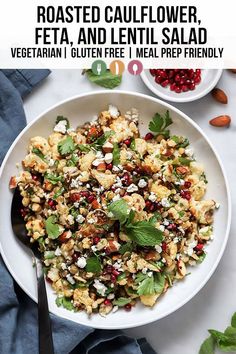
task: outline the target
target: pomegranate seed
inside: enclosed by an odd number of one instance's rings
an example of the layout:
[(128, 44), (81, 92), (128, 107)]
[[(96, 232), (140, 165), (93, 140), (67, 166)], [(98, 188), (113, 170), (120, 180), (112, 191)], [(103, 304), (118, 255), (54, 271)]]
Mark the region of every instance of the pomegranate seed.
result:
[(130, 311), (132, 307), (132, 305), (130, 304), (126, 304), (124, 307), (126, 311)]
[(167, 246), (168, 245), (164, 242), (162, 242), (162, 249), (165, 253), (166, 252)]
[(146, 200), (145, 203), (145, 205), (146, 209), (150, 210), (151, 205), (152, 207), (152, 202), (150, 200)]
[(167, 87), (168, 83), (169, 85), (169, 80), (167, 79), (163, 81), (162, 80), (161, 86), (163, 87)]
[(32, 179), (35, 181), (38, 181), (39, 177), (36, 175), (32, 175)]
[(196, 71), (195, 71), (197, 75), (200, 75), (201, 73), (201, 69), (196, 69)]
[(191, 83), (189, 86), (189, 88), (190, 90), (194, 90), (195, 88), (195, 83)]
[(112, 170), (113, 166), (113, 165), (114, 164), (110, 163), (106, 165), (106, 167), (108, 170)]
[(202, 251), (203, 250), (204, 244), (203, 243), (201, 244), (202, 243), (198, 243), (194, 249), (197, 251)]
[(146, 141), (153, 139), (154, 135), (151, 133), (147, 133), (144, 138)]
[(109, 299), (105, 299), (104, 301), (104, 305), (109, 306), (107, 305), (111, 305), (111, 301)]
[(91, 194), (92, 195), (89, 195), (86, 199), (88, 203), (92, 203), (96, 198), (95, 196)]
[(187, 92), (188, 90), (188, 86), (186, 85), (182, 85), (182, 90), (183, 92)]
[(156, 75), (156, 69), (151, 69), (149, 70), (151, 75), (154, 76)]
[(164, 70), (162, 70), (159, 75), (164, 79), (166, 79), (168, 76), (166, 71)]
[(191, 198), (191, 193), (190, 192), (186, 190), (182, 190), (180, 193), (181, 197), (187, 200), (190, 200)]
[(49, 199), (48, 202), (48, 204), (51, 208), (55, 206), (55, 201), (53, 199)]
[(87, 191), (81, 191), (80, 194), (81, 196), (86, 198), (91, 194)]
[(177, 227), (176, 224), (172, 223), (168, 225), (167, 228), (168, 230), (175, 231)]
[(123, 141), (124, 144), (129, 147), (131, 144), (131, 139), (127, 139)]
[(185, 181), (184, 186), (184, 188), (189, 189), (191, 186), (191, 182), (189, 181)]
[(112, 265), (107, 265), (105, 269), (106, 272), (108, 273), (112, 273), (113, 269), (114, 269)]
[(176, 94), (177, 93), (181, 93), (181, 89), (178, 85), (175, 89)]
[(101, 238), (97, 236), (93, 238), (93, 244), (95, 245), (99, 243), (100, 239)]
[(171, 84), (170, 89), (171, 91), (175, 91), (176, 85), (176, 83), (172, 83), (174, 84)]
[(112, 283), (115, 283), (116, 281), (116, 276), (113, 274), (111, 274), (110, 278)]
[(159, 84), (161, 84), (163, 80), (161, 76), (156, 76), (155, 78), (155, 82)]
[(152, 203), (152, 204), (149, 209), (152, 213), (153, 212), (157, 210), (157, 207), (156, 203)]
[(200, 76), (196, 76), (194, 79), (195, 84), (199, 84), (201, 81), (201, 77)]
[(73, 262), (77, 262), (78, 259), (80, 255), (78, 252), (74, 252), (74, 255), (73, 253), (72, 258)]
[(120, 272), (115, 269), (113, 269), (112, 272), (113, 275), (117, 277), (120, 273), (118, 273)]
[(180, 75), (177, 74), (175, 77), (175, 81), (178, 82), (180, 81)]

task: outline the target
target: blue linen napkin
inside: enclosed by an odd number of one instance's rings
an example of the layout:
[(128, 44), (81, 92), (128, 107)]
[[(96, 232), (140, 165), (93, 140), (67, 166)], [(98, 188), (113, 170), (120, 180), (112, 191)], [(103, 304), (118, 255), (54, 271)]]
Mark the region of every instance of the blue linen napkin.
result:
[[(5, 354), (38, 354), (38, 349), (37, 305), (22, 291), (9, 274), (0, 255), (0, 353)], [(55, 315), (51, 314), (54, 346), (56, 354), (102, 354), (155, 354), (155, 352), (144, 338), (138, 340), (130, 338), (118, 330), (97, 330), (60, 318)], [(22, 103), (22, 98), (29, 94), (38, 83), (50, 74), (50, 70), (0, 70), (0, 164), (14, 139), (26, 125), (26, 121)]]

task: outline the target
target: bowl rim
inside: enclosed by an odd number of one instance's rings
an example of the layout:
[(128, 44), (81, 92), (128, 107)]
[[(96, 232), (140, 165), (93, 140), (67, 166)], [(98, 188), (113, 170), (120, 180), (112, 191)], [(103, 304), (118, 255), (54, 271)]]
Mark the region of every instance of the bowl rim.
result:
[[(101, 327), (95, 324), (91, 324), (92, 328), (103, 329), (124, 329), (133, 328), (151, 323), (159, 320), (173, 313), (182, 307), (192, 299), (206, 284), (215, 271), (222, 257), (226, 247), (229, 236), (229, 234), (231, 223), (231, 198), (228, 180), (221, 160), (217, 152), (208, 138), (199, 126), (189, 117), (179, 109), (166, 102), (151, 96), (145, 94), (124, 90), (103, 90), (99, 91), (91, 91), (84, 93), (75, 95), (60, 101), (46, 109), (35, 117), (21, 132), (15, 139), (6, 154), (0, 169), (0, 180), (1, 178), (9, 157), (15, 146), (27, 130), (36, 122), (52, 110), (70, 101), (88, 96), (109, 94), (116, 95), (118, 94), (135, 96), (149, 100), (150, 100), (172, 110), (189, 123), (201, 134), (209, 145), (217, 160), (221, 169), (223, 177), (225, 182), (228, 205), (227, 206), (228, 210), (227, 221), (227, 227), (225, 231), (225, 236), (219, 253), (210, 271), (203, 280), (191, 293), (191, 294), (178, 304), (165, 312), (158, 318), (144, 321), (141, 319), (133, 324), (118, 326), (114, 323), (114, 326), (102, 324)], [(37, 297), (33, 296), (19, 279), (12, 268), (10, 263), (5, 255), (0, 240), (0, 253), (9, 272), (21, 288), (33, 301), (38, 302)], [(50, 312), (60, 317), (73, 321), (73, 319), (68, 319), (68, 317), (54, 312)], [(91, 326), (82, 322), (74, 321), (76, 323), (87, 326)]]
[(176, 94), (176, 96), (170, 96), (167, 90), (167, 94), (158, 89), (158, 85), (156, 89), (151, 83), (147, 75), (147, 71), (150, 69), (144, 69), (140, 75), (142, 80), (147, 87), (157, 96), (165, 100), (178, 103), (185, 103), (194, 101), (199, 99), (203, 97), (209, 93), (216, 85), (220, 78), (223, 72), (223, 69), (206, 69), (209, 70), (213, 70), (215, 71), (215, 75), (213, 80), (212, 81), (209, 86), (208, 86), (203, 90), (198, 93), (191, 91), (191, 95), (187, 97), (181, 96), (181, 94)]

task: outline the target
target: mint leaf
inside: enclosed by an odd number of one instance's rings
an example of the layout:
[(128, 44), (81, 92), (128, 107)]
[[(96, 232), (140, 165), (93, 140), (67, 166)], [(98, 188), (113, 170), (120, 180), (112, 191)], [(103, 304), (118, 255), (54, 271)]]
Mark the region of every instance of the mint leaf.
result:
[(121, 297), (117, 299), (116, 298), (113, 302), (112, 301), (113, 305), (116, 305), (120, 307), (126, 306), (125, 305), (130, 303), (131, 301), (131, 299), (129, 298)]
[(236, 328), (231, 326), (228, 326), (224, 332), (224, 334), (235, 339), (236, 339)]
[(47, 172), (44, 176), (44, 178), (54, 185), (55, 185), (59, 182), (62, 182), (64, 180), (63, 176), (58, 176), (48, 173)]
[(202, 344), (199, 351), (199, 354), (214, 354), (215, 345), (215, 341), (213, 337), (211, 336), (209, 336)]
[(163, 135), (166, 137), (170, 136), (169, 135), (169, 130), (166, 130), (167, 127), (172, 124), (172, 120), (169, 114), (169, 113), (168, 109), (165, 114), (163, 116), (158, 113), (157, 113), (153, 116), (152, 120), (149, 124), (149, 130), (159, 135)]
[(100, 75), (96, 75), (91, 71), (93, 70), (87, 70), (86, 73), (87, 77), (89, 80), (91, 82), (103, 87), (110, 89), (112, 89), (120, 85), (122, 80), (122, 76), (120, 75), (115, 75), (110, 72), (110, 70), (107, 70), (104, 74)]
[(190, 166), (190, 163), (193, 161), (191, 160), (183, 157), (179, 157), (178, 159), (181, 165)]
[(165, 284), (165, 276), (163, 274), (159, 273), (155, 273), (154, 276), (154, 291), (155, 293), (159, 293), (159, 294), (163, 292)]
[(113, 149), (113, 165), (117, 165), (115, 166), (119, 165), (120, 161), (120, 149), (118, 145), (118, 143), (116, 143), (112, 146), (114, 146)]
[(138, 295), (149, 295), (154, 294), (154, 280), (153, 276), (149, 277), (150, 276), (146, 276), (139, 284), (138, 289), (137, 291)]
[(218, 343), (220, 341), (227, 342), (229, 340), (229, 336), (228, 336), (221, 332), (213, 329), (209, 329), (208, 331)]
[(160, 244), (163, 239), (163, 233), (159, 230), (154, 227), (151, 222), (145, 221), (139, 221), (132, 224), (129, 224), (125, 226), (125, 230), (127, 234), (131, 239), (132, 240), (141, 246), (154, 246), (158, 244)]
[(86, 270), (88, 272), (95, 273), (99, 273), (101, 270), (101, 263), (98, 257), (96, 256), (92, 256), (94, 257), (91, 257), (87, 259)]
[(67, 122), (66, 127), (66, 129), (69, 129), (70, 128), (70, 124), (68, 119), (66, 117), (62, 116), (57, 116), (56, 120), (56, 124), (57, 124), (61, 121), (66, 121)]
[(148, 274), (138, 273), (134, 283), (138, 284), (138, 289), (137, 291), (138, 295), (145, 295), (160, 294), (163, 292), (165, 281), (165, 276), (160, 274), (156, 274), (151, 276), (148, 276)]
[(231, 320), (231, 326), (235, 328), (236, 328), (236, 312), (235, 312), (232, 317)]
[(75, 149), (75, 145), (71, 136), (69, 136), (65, 139), (61, 140), (58, 144), (58, 152), (62, 155), (66, 155), (72, 153)]
[(60, 233), (59, 225), (55, 223), (57, 219), (55, 215), (51, 215), (53, 216), (48, 217), (46, 221), (45, 222), (45, 226), (47, 234), (49, 238), (54, 239), (58, 238), (61, 232)]
[(90, 147), (88, 144), (78, 144), (77, 146), (80, 151), (83, 152), (89, 152), (91, 148)]
[(63, 307), (68, 310), (72, 311), (76, 309), (75, 308), (71, 302), (71, 299), (70, 298), (62, 297), (57, 297), (56, 302), (56, 303), (58, 307)]
[(128, 210), (128, 206), (127, 202), (123, 199), (120, 199), (112, 203), (108, 206), (108, 211), (112, 213), (114, 215), (114, 219), (119, 220), (119, 221), (121, 225), (125, 223), (127, 220), (129, 215)]
[(119, 249), (119, 253), (123, 255), (124, 254), (127, 252), (132, 252), (133, 248), (132, 242), (128, 242), (126, 243), (121, 245), (121, 247)]
[(43, 153), (37, 148), (33, 148), (32, 150), (32, 154), (33, 153), (39, 157), (44, 161), (45, 161), (45, 157)]

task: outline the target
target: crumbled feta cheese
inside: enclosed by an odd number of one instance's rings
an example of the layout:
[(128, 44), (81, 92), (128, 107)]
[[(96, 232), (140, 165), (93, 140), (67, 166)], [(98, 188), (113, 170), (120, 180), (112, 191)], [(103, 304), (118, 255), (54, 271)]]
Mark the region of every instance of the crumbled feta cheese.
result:
[(127, 191), (129, 193), (135, 192), (138, 191), (138, 187), (134, 184), (132, 184), (128, 186)]
[(179, 238), (178, 237), (174, 237), (173, 241), (175, 244), (179, 242)]
[(79, 268), (84, 268), (86, 265), (86, 261), (85, 257), (79, 257), (76, 263)]
[(115, 298), (115, 294), (114, 293), (110, 293), (107, 297), (110, 301), (111, 300)]
[(62, 270), (66, 270), (67, 268), (67, 267), (65, 263), (61, 263), (61, 266)]
[(162, 247), (159, 245), (155, 245), (155, 250), (159, 253), (163, 252), (162, 251)]
[(89, 188), (91, 187), (89, 183), (87, 183), (86, 186), (87, 189), (91, 189)]
[(108, 111), (110, 114), (112, 118), (116, 118), (119, 117), (120, 114), (119, 111), (116, 106), (110, 105), (109, 104)]
[[(119, 308), (118, 305), (115, 305), (112, 310), (112, 314), (113, 313), (117, 312)], [(114, 284), (113, 283), (113, 285), (114, 285)]]
[(99, 159), (103, 159), (104, 157), (103, 153), (101, 151), (97, 151), (96, 154), (96, 158)]
[(79, 215), (76, 217), (76, 221), (81, 224), (81, 222), (82, 224), (85, 219), (82, 215), (81, 215)]
[(117, 188), (115, 191), (115, 194), (119, 194), (121, 190), (121, 188)]
[(141, 188), (145, 188), (147, 186), (147, 182), (143, 179), (140, 179), (138, 183), (138, 187)]
[(162, 263), (166, 263), (166, 259), (164, 258), (161, 259)]
[(74, 205), (75, 208), (79, 208), (80, 205), (79, 202), (75, 202)]
[(151, 202), (155, 202), (157, 199), (156, 195), (152, 192), (151, 193), (148, 198)]
[(112, 200), (113, 202), (119, 200), (120, 199), (120, 195), (118, 194), (114, 196)]
[(147, 273), (148, 277), (150, 277), (154, 274), (152, 273), (154, 272), (150, 271), (148, 272)]
[(193, 252), (194, 252), (193, 250), (196, 246), (198, 242), (195, 240), (189, 244), (188, 243), (188, 247), (186, 253), (188, 256), (192, 256)]
[(67, 133), (75, 132), (75, 128), (71, 127), (72, 128), (67, 129)]
[(96, 245), (92, 245), (91, 248), (92, 251), (95, 252), (97, 251), (97, 249)]
[(49, 161), (49, 165), (51, 168), (54, 164), (56, 162), (52, 159), (50, 159)]
[(69, 274), (66, 276), (67, 281), (71, 284), (73, 284), (71, 285), (75, 284), (75, 281), (73, 277)]
[(188, 157), (192, 157), (194, 152), (192, 148), (187, 148), (186, 150), (185, 148), (185, 153)]
[(68, 215), (67, 219), (70, 225), (74, 224), (74, 217), (72, 215)]
[(100, 159), (95, 159), (92, 163), (93, 166), (97, 167), (99, 164), (104, 163), (104, 159), (102, 158)]
[(113, 154), (111, 153), (106, 153), (104, 159), (107, 164), (111, 163), (113, 159)]
[(71, 180), (70, 187), (72, 188), (76, 188), (77, 190), (78, 187), (84, 185), (82, 184), (84, 183), (80, 182), (79, 177), (75, 177), (77, 178)]
[(170, 203), (167, 198), (162, 198), (161, 202), (162, 206), (168, 208), (166, 207), (170, 207)]
[(95, 279), (93, 285), (96, 289), (99, 295), (100, 294), (101, 296), (105, 296), (105, 293), (107, 289), (107, 287), (97, 279)]
[(163, 223), (165, 225), (163, 226), (168, 226), (169, 224), (169, 222), (166, 218)]
[(164, 232), (165, 228), (164, 225), (161, 225), (157, 228), (161, 231)]
[(148, 271), (147, 267), (144, 267), (142, 270), (143, 275), (144, 274), (147, 274), (147, 269)]
[(93, 218), (89, 218), (87, 222), (91, 224), (93, 224), (97, 221)]
[(218, 209), (219, 209), (220, 205), (221, 204), (217, 202), (215, 205), (215, 208)]
[(55, 251), (55, 255), (58, 256), (62, 255), (61, 254), (61, 251), (59, 247), (57, 247)]
[(62, 120), (58, 122), (54, 128), (54, 131), (57, 132), (64, 134), (66, 133), (67, 129), (66, 130), (67, 122), (66, 120)]

